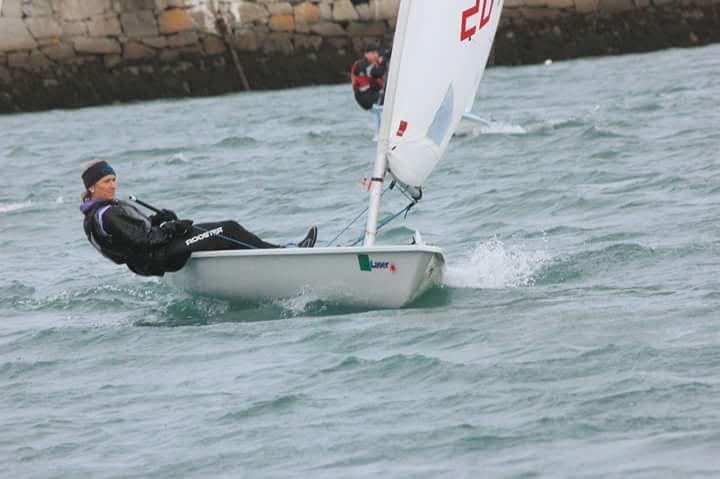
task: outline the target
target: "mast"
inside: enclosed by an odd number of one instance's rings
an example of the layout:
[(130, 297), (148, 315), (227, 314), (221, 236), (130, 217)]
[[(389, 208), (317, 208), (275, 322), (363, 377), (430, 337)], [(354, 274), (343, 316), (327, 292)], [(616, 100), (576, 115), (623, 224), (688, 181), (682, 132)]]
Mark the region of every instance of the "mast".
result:
[(410, 9), (411, 0), (401, 0), (393, 43), (393, 52), (385, 95), (380, 131), (378, 137), (376, 156), (371, 183), (370, 198), (364, 244), (367, 248), (374, 245), (377, 232), (377, 227), (383, 184), (387, 168), (387, 154), (389, 147), (390, 128), (393, 114), (395, 94), (397, 90), (398, 80), (404, 49), (405, 35)]

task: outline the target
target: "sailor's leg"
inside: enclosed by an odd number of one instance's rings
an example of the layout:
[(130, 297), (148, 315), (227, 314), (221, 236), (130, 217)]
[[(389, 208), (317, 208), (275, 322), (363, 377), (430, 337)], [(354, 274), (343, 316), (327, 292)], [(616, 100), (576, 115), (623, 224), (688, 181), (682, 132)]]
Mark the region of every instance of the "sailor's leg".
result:
[[(184, 267), (192, 252), (240, 249), (251, 249), (282, 248), (280, 246), (265, 242), (255, 235), (246, 230), (235, 221), (225, 221), (212, 223), (202, 223), (193, 225), (193, 235), (183, 238), (176, 238), (168, 244), (156, 250), (153, 254), (153, 261), (157, 262), (159, 268), (167, 272), (177, 271)], [(313, 245), (317, 233), (315, 228), (315, 235), (312, 240)]]
[(355, 92), (355, 98), (357, 102), (362, 108), (366, 110), (370, 110), (377, 100), (377, 92), (373, 93), (372, 88), (363, 92)]
[(185, 242), (191, 252), (200, 251), (222, 250), (235, 249), (255, 249), (280, 248), (280, 246), (263, 241), (259, 237), (248, 231), (235, 221), (231, 220), (227, 221), (212, 223), (200, 223), (193, 226), (193, 235), (185, 240)]

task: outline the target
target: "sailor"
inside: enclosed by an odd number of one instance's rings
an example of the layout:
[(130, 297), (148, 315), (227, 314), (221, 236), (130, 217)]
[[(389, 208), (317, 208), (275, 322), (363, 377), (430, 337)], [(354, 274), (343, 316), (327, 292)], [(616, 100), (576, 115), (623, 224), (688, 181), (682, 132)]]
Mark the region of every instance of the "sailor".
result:
[[(103, 256), (118, 264), (125, 264), (134, 273), (145, 276), (161, 276), (166, 272), (177, 271), (184, 266), (192, 252), (201, 251), (282, 247), (262, 240), (234, 221), (194, 224), (193, 220), (179, 220), (174, 212), (164, 209), (148, 217), (132, 204), (115, 198), (117, 176), (112, 167), (105, 161), (97, 161), (90, 164), (81, 175), (85, 188), (80, 209), (84, 215), (84, 230), (89, 241)], [(317, 229), (314, 225), (297, 247), (313, 247), (317, 238)]]
[(382, 104), (384, 92), (385, 80), (390, 57), (390, 52), (375, 46), (370, 46), (365, 49), (364, 56), (353, 64), (351, 68), (351, 81), (356, 101), (364, 110), (370, 110), (374, 104)]

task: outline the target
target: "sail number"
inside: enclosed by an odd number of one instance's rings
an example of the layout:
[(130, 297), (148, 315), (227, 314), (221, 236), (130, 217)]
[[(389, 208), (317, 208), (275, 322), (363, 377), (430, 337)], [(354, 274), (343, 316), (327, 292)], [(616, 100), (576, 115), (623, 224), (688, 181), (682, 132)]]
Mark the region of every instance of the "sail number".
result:
[[(462, 15), (461, 36), (461, 41), (471, 40), (473, 36), (489, 23), (491, 16), (494, 0), (475, 0), (475, 6), (463, 11)], [(475, 23), (478, 21), (475, 18), (479, 13), (479, 25)]]

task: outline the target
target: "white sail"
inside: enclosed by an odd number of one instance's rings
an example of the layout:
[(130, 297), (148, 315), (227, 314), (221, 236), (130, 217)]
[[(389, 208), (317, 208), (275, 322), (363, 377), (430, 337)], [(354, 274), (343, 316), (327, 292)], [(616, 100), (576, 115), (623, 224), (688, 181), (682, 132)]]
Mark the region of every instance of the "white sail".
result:
[(408, 185), (417, 187), (421, 186), (442, 156), (467, 106), (471, 105), (486, 66), (503, 6), (503, 0), (402, 0), (391, 63), (381, 129), (378, 141), (379, 154), (386, 155), (389, 169), (395, 178)]

